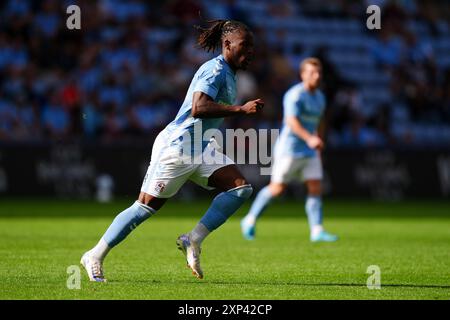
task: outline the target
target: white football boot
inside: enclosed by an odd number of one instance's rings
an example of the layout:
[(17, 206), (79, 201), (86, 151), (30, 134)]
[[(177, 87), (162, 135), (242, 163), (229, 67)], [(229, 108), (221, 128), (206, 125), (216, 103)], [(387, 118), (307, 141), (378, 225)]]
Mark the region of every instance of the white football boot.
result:
[(178, 249), (182, 251), (186, 258), (187, 262), (187, 266), (191, 269), (193, 274), (199, 279), (203, 279), (203, 272), (200, 265), (200, 258), (201, 248), (191, 241), (188, 234), (184, 234), (179, 236), (176, 242)]
[(80, 263), (86, 270), (90, 281), (97, 282), (106, 282), (106, 279), (104, 278), (102, 262), (98, 259), (94, 258), (90, 255), (88, 250), (82, 257)]

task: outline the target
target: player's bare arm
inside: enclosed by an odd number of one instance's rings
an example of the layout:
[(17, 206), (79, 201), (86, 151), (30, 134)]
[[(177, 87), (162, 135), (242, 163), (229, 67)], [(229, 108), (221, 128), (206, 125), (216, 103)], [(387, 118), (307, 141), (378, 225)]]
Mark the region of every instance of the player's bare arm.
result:
[(298, 118), (294, 116), (291, 116), (286, 119), (287, 124), (294, 133), (307, 143), (308, 146), (313, 149), (321, 150), (323, 147), (323, 143), (322, 139), (318, 136), (310, 133), (304, 128)]
[(233, 106), (225, 105), (215, 102), (211, 97), (206, 94), (202, 92), (194, 92), (191, 115), (196, 118), (215, 118), (228, 117), (232, 116), (245, 114), (246, 115), (251, 115), (259, 113), (262, 109), (265, 103), (260, 99), (253, 100), (249, 101), (242, 106)]
[(325, 141), (326, 135), (326, 124), (325, 117), (322, 117), (319, 123), (319, 125), (316, 134), (321, 140), (322, 142), (322, 146), (320, 149), (316, 149), (319, 151), (319, 157), (322, 157), (322, 152), (325, 148), (326, 139)]
[(329, 109), (325, 109), (325, 115), (321, 117), (321, 120), (320, 120), (317, 132), (317, 134), (322, 141), (323, 142), (323, 146), (322, 149), (324, 149), (325, 148), (327, 132), (328, 127), (327, 124), (327, 120), (329, 117), (328, 118)]
[[(328, 118), (325, 116), (323, 116), (320, 121), (318, 126), (317, 135), (324, 141), (326, 136), (327, 126), (326, 119)], [(327, 112), (326, 110), (325, 112)]]

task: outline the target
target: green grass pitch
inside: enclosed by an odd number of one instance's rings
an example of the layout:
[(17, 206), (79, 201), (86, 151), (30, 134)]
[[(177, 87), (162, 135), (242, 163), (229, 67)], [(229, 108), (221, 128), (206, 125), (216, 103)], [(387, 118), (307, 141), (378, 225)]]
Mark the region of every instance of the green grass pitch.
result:
[[(200, 299), (444, 299), (450, 299), (450, 202), (431, 202), (389, 203), (354, 201), (325, 201), (325, 227), (342, 238), (336, 243), (324, 244), (311, 244), (308, 239), (308, 228), (302, 202), (276, 202), (268, 211), (257, 227), (257, 239), (250, 243), (240, 236), (239, 221), (248, 208), (248, 204), (206, 240), (203, 246), (202, 263), (206, 278), (202, 280), (195, 279), (186, 267), (182, 254), (176, 248), (175, 241), (178, 235), (192, 229), (207, 207), (209, 202), (169, 202), (163, 210), (140, 226), (127, 240), (112, 251), (104, 265), (108, 284), (90, 283), (82, 269), (80, 290), (67, 289), (67, 268), (72, 265), (78, 266), (81, 254), (95, 244), (117, 213), (128, 206), (133, 201), (118, 201), (107, 205), (90, 202), (29, 200), (25, 201), (2, 199), (0, 205), (0, 299), (166, 299), (177, 300)], [(366, 269), (371, 265), (378, 265), (381, 271), (381, 290), (369, 290), (366, 285), (369, 275)]]

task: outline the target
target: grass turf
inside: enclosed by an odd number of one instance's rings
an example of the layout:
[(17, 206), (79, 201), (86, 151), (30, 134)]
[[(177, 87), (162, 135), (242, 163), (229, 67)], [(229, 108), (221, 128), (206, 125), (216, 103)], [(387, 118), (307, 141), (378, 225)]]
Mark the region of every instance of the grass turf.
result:
[[(277, 202), (272, 206), (258, 225), (256, 241), (247, 242), (240, 236), (239, 219), (249, 206), (244, 208), (204, 242), (202, 258), (205, 279), (198, 280), (192, 276), (175, 244), (176, 237), (192, 228), (208, 206), (207, 202), (184, 203), (171, 202), (156, 216), (143, 224), (122, 244), (112, 251), (104, 266), (108, 280), (106, 284), (90, 283), (82, 270), (81, 290), (69, 290), (66, 285), (69, 275), (66, 268), (78, 264), (81, 254), (95, 244), (117, 213), (128, 206), (130, 202), (121, 201), (106, 205), (85, 202), (30, 200), (26, 202), (2, 199), (0, 206), (0, 299), (172, 299), (176, 300), (195, 299), (450, 299), (450, 204), (445, 202), (377, 203), (354, 201), (327, 201), (325, 225), (329, 231), (337, 233), (341, 238), (336, 244), (311, 244), (308, 239), (308, 227), (301, 203)], [(366, 285), (369, 276), (366, 272), (369, 265), (378, 265), (381, 270), (381, 290), (369, 290)]]

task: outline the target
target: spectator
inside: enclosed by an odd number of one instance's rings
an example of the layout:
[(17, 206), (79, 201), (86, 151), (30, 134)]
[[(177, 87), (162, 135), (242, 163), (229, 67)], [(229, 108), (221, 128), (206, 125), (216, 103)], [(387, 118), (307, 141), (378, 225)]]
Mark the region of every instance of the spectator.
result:
[(50, 138), (55, 139), (63, 139), (68, 138), (71, 128), (70, 117), (69, 113), (65, 110), (59, 101), (56, 95), (54, 95), (51, 100), (50, 103), (45, 106), (42, 115), (42, 125), (44, 129), (45, 134)]
[(403, 45), (401, 39), (395, 35), (391, 33), (386, 29), (381, 29), (379, 36), (371, 45), (370, 49), (374, 58), (376, 63), (383, 67), (396, 67), (400, 65), (402, 53), (402, 47)]

